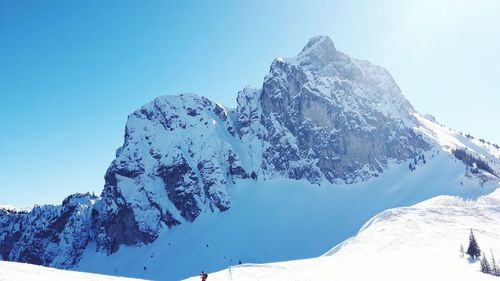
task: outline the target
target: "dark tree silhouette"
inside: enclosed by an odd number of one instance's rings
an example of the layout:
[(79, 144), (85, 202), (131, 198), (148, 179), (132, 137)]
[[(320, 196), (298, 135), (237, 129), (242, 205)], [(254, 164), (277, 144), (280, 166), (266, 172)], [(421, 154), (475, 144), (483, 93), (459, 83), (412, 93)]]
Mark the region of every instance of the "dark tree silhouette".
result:
[(480, 265), (481, 272), (489, 274), (491, 273), (491, 269), (488, 260), (487, 260), (485, 255), (484, 254), (481, 260)]
[(500, 271), (498, 266), (497, 265), (494, 255), (492, 250), (490, 248), (491, 254), (491, 274), (497, 276), (499, 276), (500, 275)]
[(471, 172), (474, 173), (478, 174), (480, 169), (496, 176), (496, 174), (494, 170), (489, 166), (487, 162), (482, 159), (475, 157), (471, 154), (468, 153), (466, 149), (454, 149), (453, 151), (452, 149), (452, 154), (458, 159), (462, 161), (467, 167), (469, 167)]
[(474, 235), (473, 231), (471, 230), (469, 238), (469, 245), (466, 253), (472, 258), (474, 259), (478, 258), (481, 254), (481, 251), (478, 245)]

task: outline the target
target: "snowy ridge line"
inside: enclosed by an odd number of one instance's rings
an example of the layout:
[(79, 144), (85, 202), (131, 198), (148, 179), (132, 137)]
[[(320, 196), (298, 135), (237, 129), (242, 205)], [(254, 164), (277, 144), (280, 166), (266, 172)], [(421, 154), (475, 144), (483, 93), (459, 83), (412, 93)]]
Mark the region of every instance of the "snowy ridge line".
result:
[(498, 180), (500, 173), (500, 147), (497, 146), (483, 140), (479, 140), (468, 135), (464, 136), (463, 134), (438, 123), (423, 115), (418, 113), (411, 114), (418, 120), (419, 124), (414, 128), (423, 134), (429, 142), (435, 143), (435, 147), (443, 150), (451, 154), (457, 149), (464, 149), (468, 153), (485, 161), (495, 172), (494, 174), (489, 173), (485, 176)]

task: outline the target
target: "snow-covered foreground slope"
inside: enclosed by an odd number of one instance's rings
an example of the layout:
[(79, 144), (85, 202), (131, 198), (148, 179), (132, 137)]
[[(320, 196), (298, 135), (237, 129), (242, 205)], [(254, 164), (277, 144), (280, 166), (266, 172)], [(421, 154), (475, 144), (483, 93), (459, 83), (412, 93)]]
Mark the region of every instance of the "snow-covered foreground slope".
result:
[[(479, 272), (479, 262), (470, 260), (466, 257), (460, 257), (459, 249), (461, 244), (467, 249), (469, 232), (472, 228), (481, 248), (490, 258), (490, 249), (498, 257), (500, 253), (500, 189), (491, 194), (474, 200), (465, 200), (459, 197), (439, 196), (413, 206), (387, 210), (379, 214), (367, 222), (356, 236), (338, 245), (319, 258), (267, 264), (243, 264), (209, 275), (210, 280), (222, 281), (227, 280), (373, 280), (495, 280), (499, 278)], [(197, 276), (186, 280), (197, 280)]]
[(8, 262), (0, 261), (0, 281), (25, 281), (29, 280), (46, 281), (127, 281), (140, 280), (138, 279), (133, 279), (86, 273), (64, 270), (62, 270), (22, 263)]

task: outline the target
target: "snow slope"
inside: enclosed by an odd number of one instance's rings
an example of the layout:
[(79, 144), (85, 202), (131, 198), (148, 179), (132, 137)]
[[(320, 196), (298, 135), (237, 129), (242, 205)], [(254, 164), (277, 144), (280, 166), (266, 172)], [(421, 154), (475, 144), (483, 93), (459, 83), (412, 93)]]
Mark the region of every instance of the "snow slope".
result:
[[(461, 244), (467, 250), (469, 230), (473, 229), (479, 245), (489, 259), (491, 250), (498, 259), (500, 255), (500, 190), (474, 200), (465, 200), (459, 197), (439, 196), (413, 206), (387, 210), (375, 216), (364, 225), (356, 236), (338, 245), (319, 258), (267, 264), (243, 264), (209, 275), (210, 280), (222, 281), (227, 280), (306, 280), (310, 281), (319, 280), (485, 280), (498, 280), (493, 276), (484, 274), (479, 271), (479, 261), (471, 260), (467, 257), (460, 257), (459, 249)], [(186, 280), (197, 280), (197, 276)]]
[(46, 267), (22, 263), (0, 261), (0, 281), (25, 281), (29, 280), (46, 281), (119, 281), (125, 281), (140, 280), (138, 279), (134, 279), (101, 275), (64, 270), (60, 270)]
[(418, 113), (411, 114), (418, 120), (418, 125), (415, 129), (419, 131), (438, 147), (440, 147), (445, 151), (450, 152), (454, 149), (466, 149), (475, 154), (489, 163), (496, 169), (500, 169), (500, 149), (498, 145), (492, 144), (481, 139), (477, 139), (472, 136), (463, 134), (436, 122)]
[(127, 246), (110, 256), (103, 253), (96, 253), (94, 244), (88, 247), (79, 264), (75, 269), (85, 271), (133, 276), (157, 280), (179, 280), (202, 270), (211, 271), (238, 264), (240, 260), (244, 263), (259, 263), (313, 257), (325, 252), (332, 246), (354, 235), (370, 217), (388, 208), (412, 205), (426, 199), (443, 194), (459, 195), (471, 199), (492, 191), (499, 183), (489, 182), (481, 187), (478, 182), (464, 178), (465, 168), (464, 164), (445, 152), (438, 153), (434, 151), (427, 155), (427, 163), (410, 172), (406, 164), (394, 164), (382, 175), (369, 181), (348, 185), (313, 185), (306, 181), (299, 181), (280, 179), (237, 182), (231, 190), (232, 208), (220, 214), (210, 212), (202, 213), (196, 221), (163, 231), (154, 243), (139, 247)]

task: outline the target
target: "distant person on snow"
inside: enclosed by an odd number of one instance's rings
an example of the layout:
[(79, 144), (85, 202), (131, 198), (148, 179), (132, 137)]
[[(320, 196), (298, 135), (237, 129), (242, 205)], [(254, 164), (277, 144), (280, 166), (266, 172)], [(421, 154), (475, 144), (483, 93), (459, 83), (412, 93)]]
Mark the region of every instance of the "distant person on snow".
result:
[(203, 270), (200, 275), (202, 281), (206, 281), (208, 276)]

